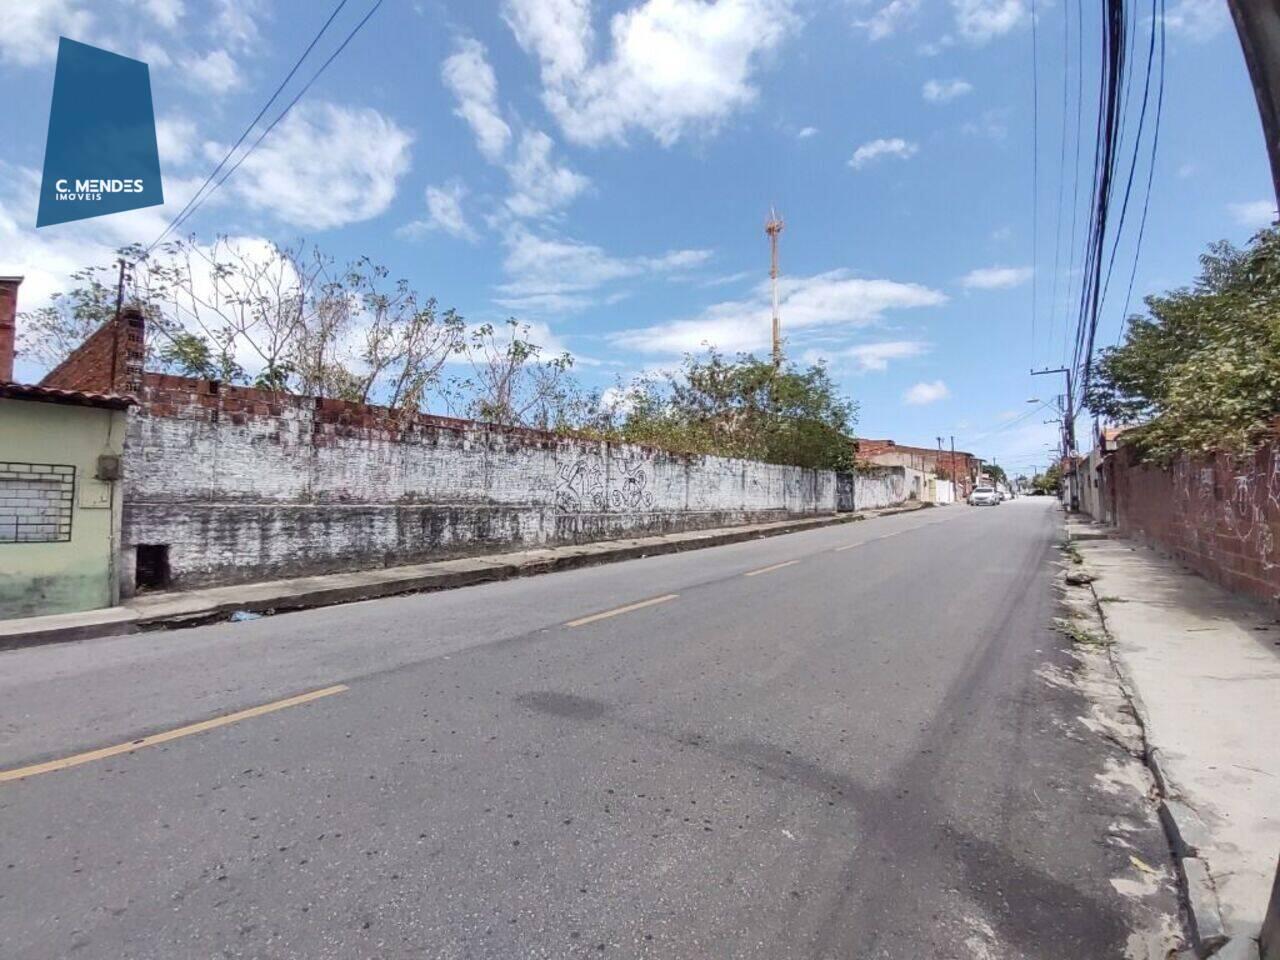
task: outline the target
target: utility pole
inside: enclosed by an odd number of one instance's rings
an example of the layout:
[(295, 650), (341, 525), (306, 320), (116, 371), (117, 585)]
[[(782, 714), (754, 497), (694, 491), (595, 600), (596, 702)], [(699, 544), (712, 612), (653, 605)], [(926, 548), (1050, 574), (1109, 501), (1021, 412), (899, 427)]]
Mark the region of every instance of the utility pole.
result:
[(953, 484), (958, 485), (958, 478), (956, 470), (956, 462), (954, 436), (950, 435), (950, 440), (951, 477)]
[(1280, 204), (1280, 9), (1273, 0), (1227, 0), (1235, 24), (1255, 94), (1273, 178), (1273, 187)]
[(117, 289), (117, 299), (114, 320), (112, 324), (112, 349), (110, 367), (110, 388), (108, 392), (115, 392), (117, 371), (117, 361), (119, 349), (120, 321), (123, 303), (124, 286), (126, 273), (126, 261), (121, 257), (118, 261), (119, 271)]
[(765, 231), (770, 240), (771, 252), (771, 264), (770, 273), (772, 292), (772, 357), (775, 368), (780, 368), (782, 361), (782, 347), (780, 326), (778, 280), (778, 248), (779, 236), (784, 226), (783, 220), (778, 216), (775, 209), (771, 207), (770, 214), (765, 226)]
[(1030, 370), (1031, 375), (1049, 375), (1061, 373), (1065, 375), (1066, 383), (1066, 409), (1063, 422), (1064, 432), (1063, 457), (1070, 457), (1076, 449), (1076, 443), (1074, 425), (1074, 392), (1072, 371), (1065, 367)]

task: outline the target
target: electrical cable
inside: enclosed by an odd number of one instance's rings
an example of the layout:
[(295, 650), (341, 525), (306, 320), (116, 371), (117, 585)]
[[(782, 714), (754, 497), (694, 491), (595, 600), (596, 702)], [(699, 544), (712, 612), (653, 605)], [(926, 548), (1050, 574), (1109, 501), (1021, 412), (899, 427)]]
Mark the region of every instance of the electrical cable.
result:
[(182, 220), (217, 175), (223, 168), (278, 97), (309, 55), (348, 0), (340, 0), (332, 12), (284, 78), (257, 114), (241, 133), (239, 137), (183, 208), (170, 222), (162, 232), (146, 249), (147, 254), (158, 245)]
[(338, 47), (311, 77), (298, 93), (234, 164), (215, 184), (202, 199), (186, 216), (188, 217), (195, 213), (199, 206), (225, 182), (253, 152), (279, 123), (283, 120), (325, 70), (346, 47), (382, 4), (383, 0), (377, 0), (374, 4)]

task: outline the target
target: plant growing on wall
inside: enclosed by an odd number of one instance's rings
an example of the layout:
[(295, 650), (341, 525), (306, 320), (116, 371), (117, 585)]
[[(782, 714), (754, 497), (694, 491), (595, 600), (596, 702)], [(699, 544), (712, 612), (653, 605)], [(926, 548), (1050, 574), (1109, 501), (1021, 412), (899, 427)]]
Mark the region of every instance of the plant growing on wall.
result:
[(1195, 453), (1219, 449), (1243, 452), (1255, 445), (1267, 432), (1280, 410), (1280, 231), (1273, 227), (1260, 232), (1243, 251), (1226, 242), (1215, 244), (1201, 258), (1201, 273), (1194, 286), (1147, 298), (1147, 315), (1130, 317), (1124, 343), (1100, 353), (1085, 400), (1092, 411), (1117, 423), (1142, 423), (1124, 436), (1144, 458), (1165, 462), (1183, 451)]

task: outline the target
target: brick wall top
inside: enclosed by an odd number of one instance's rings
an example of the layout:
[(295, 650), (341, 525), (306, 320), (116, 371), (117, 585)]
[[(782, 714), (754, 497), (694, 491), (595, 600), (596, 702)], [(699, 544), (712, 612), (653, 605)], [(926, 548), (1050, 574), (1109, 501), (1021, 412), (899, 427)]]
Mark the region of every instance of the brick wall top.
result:
[[(174, 417), (212, 421), (224, 418), (241, 424), (253, 419), (308, 419), (317, 438), (365, 438), (386, 441), (404, 440), (410, 436), (445, 431), (455, 434), (483, 434), (486, 442), (549, 448), (565, 443), (604, 443), (591, 438), (424, 413), (407, 413), (376, 405), (339, 399), (302, 396), (250, 386), (235, 385), (175, 375), (145, 372), (139, 394), (140, 411), (150, 417)], [(650, 455), (695, 462), (703, 460), (702, 455), (681, 453), (639, 444), (626, 445)]]

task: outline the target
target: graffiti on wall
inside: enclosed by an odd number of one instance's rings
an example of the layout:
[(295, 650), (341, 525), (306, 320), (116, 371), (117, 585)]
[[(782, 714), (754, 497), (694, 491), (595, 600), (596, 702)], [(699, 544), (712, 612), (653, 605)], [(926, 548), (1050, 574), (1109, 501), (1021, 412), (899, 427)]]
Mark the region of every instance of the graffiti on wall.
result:
[(612, 461), (612, 469), (606, 472), (602, 462), (590, 457), (580, 457), (558, 465), (555, 497), (556, 508), (563, 512), (600, 511), (610, 508), (621, 510), (653, 510), (654, 496), (648, 489), (648, 476), (642, 462), (617, 458)]

